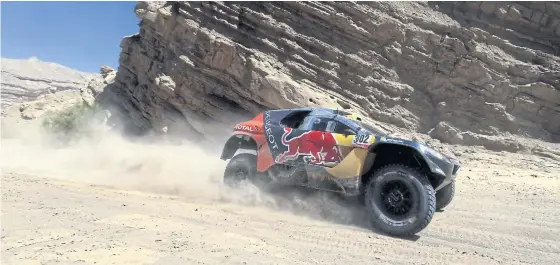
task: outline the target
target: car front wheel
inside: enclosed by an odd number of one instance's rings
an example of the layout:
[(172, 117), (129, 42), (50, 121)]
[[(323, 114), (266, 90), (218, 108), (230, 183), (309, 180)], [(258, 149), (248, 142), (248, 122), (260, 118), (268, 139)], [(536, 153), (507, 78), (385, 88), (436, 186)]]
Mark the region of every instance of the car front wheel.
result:
[(401, 164), (393, 164), (381, 168), (376, 171), (367, 184), (365, 188), (365, 204), (370, 216), (373, 227), (387, 234), (395, 236), (408, 236), (416, 234), (425, 228), (430, 222), (434, 214), (436, 201), (435, 193), (433, 188), (425, 175), (416, 170)]

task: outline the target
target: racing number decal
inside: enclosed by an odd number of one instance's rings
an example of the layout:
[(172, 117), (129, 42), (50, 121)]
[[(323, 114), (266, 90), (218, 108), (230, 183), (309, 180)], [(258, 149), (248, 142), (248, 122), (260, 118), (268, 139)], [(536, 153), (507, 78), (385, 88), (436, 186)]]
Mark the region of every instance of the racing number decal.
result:
[(358, 135), (354, 136), (352, 143), (352, 145), (364, 147), (362, 146), (368, 146), (370, 141), (371, 135), (363, 134)]

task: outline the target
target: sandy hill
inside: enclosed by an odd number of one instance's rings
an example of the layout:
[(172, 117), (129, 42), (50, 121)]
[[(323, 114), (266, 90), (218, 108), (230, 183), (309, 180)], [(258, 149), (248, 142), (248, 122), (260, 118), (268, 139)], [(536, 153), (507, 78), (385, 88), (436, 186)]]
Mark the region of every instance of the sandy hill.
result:
[(1, 58), (1, 106), (3, 109), (15, 104), (34, 100), (43, 95), (69, 90), (78, 91), (86, 86), (89, 80), (95, 77), (98, 74), (81, 72), (55, 63), (41, 61), (35, 57), (27, 59), (15, 59)]

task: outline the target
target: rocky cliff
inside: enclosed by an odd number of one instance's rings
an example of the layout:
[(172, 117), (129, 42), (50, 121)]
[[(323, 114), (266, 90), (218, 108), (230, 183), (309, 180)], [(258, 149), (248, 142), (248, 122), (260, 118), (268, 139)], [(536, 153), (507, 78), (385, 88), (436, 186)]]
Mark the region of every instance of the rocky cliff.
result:
[(26, 60), (1, 58), (1, 108), (4, 110), (9, 107), (16, 104), (35, 100), (43, 96), (54, 93), (64, 91), (79, 91), (87, 86), (88, 82), (99, 75), (92, 73), (85, 73), (54, 63), (40, 61), (35, 56)]
[[(28, 59), (8, 59), (2, 58), (2, 65), (1, 96), (0, 100), (2, 111), (0, 122), (1, 136), (4, 139), (10, 138), (35, 139), (48, 112), (56, 112), (68, 109), (84, 103), (93, 106), (96, 98), (106, 86), (111, 84), (116, 74), (110, 67), (102, 66), (100, 74), (92, 73), (85, 73), (54, 63), (41, 61), (34, 57)], [(100, 120), (113, 128), (117, 128), (112, 120), (108, 121), (110, 117), (108, 112), (104, 111), (99, 113)]]
[(139, 2), (134, 10), (141, 20), (139, 33), (123, 39), (119, 67), (115, 82), (106, 92), (102, 100), (118, 105), (135, 127), (142, 131), (190, 131), (203, 137), (214, 130), (209, 124), (232, 121), (232, 114), (250, 115), (264, 109), (304, 106), (323, 106), (350, 109), (393, 130), (424, 133), (449, 143), (485, 146), (496, 149), (518, 150), (516, 143), (503, 143), (503, 136), (522, 136), (551, 141), (560, 141), (560, 4), (552, 2), (358, 2)]

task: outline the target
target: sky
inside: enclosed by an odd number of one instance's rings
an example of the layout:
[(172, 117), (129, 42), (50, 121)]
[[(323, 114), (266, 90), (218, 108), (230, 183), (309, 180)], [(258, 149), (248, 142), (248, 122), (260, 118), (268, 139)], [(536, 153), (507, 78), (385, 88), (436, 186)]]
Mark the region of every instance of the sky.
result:
[(99, 72), (100, 65), (107, 65), (117, 69), (119, 56), (121, 50), (120, 44), (123, 37), (139, 32), (139, 20), (135, 17), (134, 8), (137, 1), (127, 2), (59, 2), (1, 2), (1, 58), (26, 59), (34, 56), (43, 61), (57, 63), (83, 72)]

